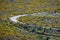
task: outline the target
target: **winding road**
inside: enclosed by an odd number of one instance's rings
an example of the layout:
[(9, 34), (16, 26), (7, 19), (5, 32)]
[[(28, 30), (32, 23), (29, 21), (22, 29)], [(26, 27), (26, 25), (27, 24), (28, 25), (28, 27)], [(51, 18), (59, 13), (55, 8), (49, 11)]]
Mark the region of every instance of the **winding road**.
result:
[(23, 22), (19, 22), (17, 19), (23, 16), (30, 16), (28, 15), (35, 16), (48, 16), (59, 17), (60, 15), (60, 13), (54, 13), (50, 14), (47, 12), (42, 12), (44, 13), (39, 13), (27, 14), (19, 15), (10, 17), (9, 19), (13, 22), (17, 23), (18, 22), (22, 24), (25, 24)]
[[(35, 16), (48, 16), (59, 17), (60, 15), (60, 13), (56, 13), (50, 14), (48, 12), (45, 12), (41, 13), (37, 13), (29, 14), (25, 14), (21, 15), (13, 16), (9, 18), (11, 21), (16, 23), (19, 22), (17, 19), (23, 16), (30, 16), (28, 15)], [(20, 23), (22, 23), (21, 21)]]
[(10, 17), (9, 19), (13, 22), (17, 23), (18, 22), (22, 24), (25, 24), (23, 22), (19, 22), (17, 19), (23, 16), (30, 16), (28, 15), (35, 16), (48, 16), (59, 17), (60, 15), (60, 13), (56, 13), (50, 14), (47, 12), (42, 12), (44, 13), (39, 13), (27, 14), (19, 15)]
[(26, 16), (28, 15), (26, 14), (22, 15), (19, 15), (8, 18), (13, 22), (17, 23), (18, 22), (22, 24), (25, 24), (22, 22), (20, 22), (17, 20), (19, 17)]

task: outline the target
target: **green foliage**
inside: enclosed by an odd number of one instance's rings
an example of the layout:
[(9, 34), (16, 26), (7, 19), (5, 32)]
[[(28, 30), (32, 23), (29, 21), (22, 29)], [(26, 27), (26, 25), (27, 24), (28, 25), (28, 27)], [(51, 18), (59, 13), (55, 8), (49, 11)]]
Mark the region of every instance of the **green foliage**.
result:
[[(0, 0), (0, 40), (44, 40), (45, 36), (42, 35), (36, 34), (35, 33), (30, 33), (31, 31), (35, 30), (35, 32), (43, 32), (41, 30), (38, 30), (39, 27), (37, 27), (36, 28), (34, 27), (33, 26), (31, 28), (28, 28), (28, 31), (24, 29), (22, 29), (17, 27), (18, 23), (16, 24), (11, 22), (9, 19), (9, 17), (14, 16), (14, 15), (20, 15), (20, 14), (31, 14), (31, 13), (45, 12), (45, 11), (48, 11), (49, 12), (49, 11), (56, 11), (59, 12), (60, 11), (60, 5), (59, 4), (60, 4), (60, 0), (55, 0), (53, 1), (53, 0), (10, 0), (10, 3), (9, 0)], [(36, 16), (36, 17), (32, 16), (26, 18), (26, 17), (22, 17), (20, 19), (17, 20), (24, 22), (29, 25), (29, 24), (34, 24), (34, 25), (37, 24), (38, 25), (41, 26), (41, 25), (46, 26), (46, 25), (51, 26), (53, 25), (53, 26), (57, 26), (60, 27), (60, 18), (57, 18), (55, 19), (56, 20), (59, 22), (56, 24), (55, 23), (53, 24), (53, 23), (48, 23), (46, 24), (45, 21), (40, 20), (43, 19), (43, 17), (38, 17)], [(36, 19), (39, 19), (39, 20), (36, 20)], [(19, 26), (19, 27), (22, 27), (22, 26)], [(39, 35), (38, 37), (37, 35)], [(60, 40), (59, 38), (58, 40)], [(42, 22), (42, 24), (41, 23)], [(54, 19), (54, 18), (53, 18)], [(35, 20), (36, 20), (36, 21)]]
[(2, 14), (9, 17), (10, 16), (21, 14), (28, 14), (32, 13), (39, 12), (52, 11), (58, 11), (56, 10), (60, 9), (59, 3), (60, 5), (60, 0), (53, 0), (55, 1), (47, 0), (29, 0), (31, 1), (23, 0), (24, 1), (20, 0), (13, 0), (10, 4), (9, 0), (1, 0), (0, 3), (0, 11), (1, 9), (0, 14)]
[(59, 19), (60, 21), (60, 18), (59, 17), (47, 16), (42, 16), (44, 17), (40, 16), (29, 16), (27, 17), (23, 16), (25, 17), (20, 17), (18, 20), (21, 22), (26, 23), (28, 25), (32, 24), (33, 25), (43, 26), (46, 27), (46, 26), (53, 27), (60, 27), (59, 23), (60, 24)]
[[(36, 36), (31, 34), (31, 35), (27, 33), (27, 32), (22, 29), (15, 27), (14, 24), (10, 24), (12, 22), (9, 22), (5, 20), (4, 19), (2, 23), (2, 20), (0, 20), (1, 21), (0, 26), (0, 39), (3, 40), (30, 40), (30, 39), (32, 40), (36, 40)], [(7, 23), (6, 24), (6, 22), (7, 22)], [(27, 35), (26, 36), (26, 34), (27, 34)], [(9, 23), (9, 24), (8, 24), (8, 23)]]

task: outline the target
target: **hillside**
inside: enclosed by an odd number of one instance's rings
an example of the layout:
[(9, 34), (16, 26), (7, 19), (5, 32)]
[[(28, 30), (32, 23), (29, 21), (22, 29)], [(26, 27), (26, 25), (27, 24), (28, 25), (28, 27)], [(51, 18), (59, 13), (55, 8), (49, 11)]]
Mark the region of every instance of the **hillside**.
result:
[[(0, 0), (0, 40), (60, 40), (60, 0)], [(19, 22), (14, 22), (11, 20), (9, 19), (12, 18), (14, 19), (12, 20), (16, 20)], [(25, 14), (28, 16), (24, 16), (18, 17), (18, 15), (25, 15)], [(20, 22), (27, 23), (25, 24), (21, 24)], [(34, 16), (32, 15), (31, 17), (31, 14), (36, 14)], [(45, 15), (47, 16), (42, 16), (41, 14)], [(16, 15), (17, 18), (15, 18)], [(54, 14), (56, 15), (53, 15)], [(38, 16), (35, 16), (36, 15)]]

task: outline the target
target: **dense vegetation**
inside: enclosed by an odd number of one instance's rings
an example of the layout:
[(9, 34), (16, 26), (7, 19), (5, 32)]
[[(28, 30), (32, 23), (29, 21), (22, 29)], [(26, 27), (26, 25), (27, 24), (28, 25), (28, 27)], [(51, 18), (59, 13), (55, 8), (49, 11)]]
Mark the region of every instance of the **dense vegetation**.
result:
[(32, 25), (30, 24), (35, 25), (41, 26), (44, 27), (42, 26), (47, 27), (60, 27), (60, 17), (56, 17), (48, 16), (23, 16), (25, 17), (21, 17), (20, 16), (19, 21), (27, 24), (28, 25)]
[(11, 22), (4, 20), (0, 20), (0, 40), (31, 40), (29, 39), (33, 40), (37, 40), (36, 37), (36, 35), (30, 34), (25, 31), (22, 29), (17, 28), (16, 25)]
[(54, 1), (50, 0), (0, 0), (0, 15), (11, 16), (20, 14), (33, 13), (41, 12), (50, 11), (57, 11), (58, 10), (59, 11), (60, 10), (60, 6), (59, 3), (60, 5), (60, 0), (52, 0)]
[[(59, 18), (51, 17), (40, 17), (36, 16), (22, 17), (18, 19), (18, 20), (26, 23), (27, 24), (25, 25), (18, 23), (14, 23), (10, 21), (12, 20), (9, 20), (9, 17), (22, 14), (30, 14), (35, 13), (49, 11), (47, 12), (56, 11), (60, 13), (60, 0), (52, 0), (54, 1), (50, 0), (0, 0), (0, 40), (50, 40), (48, 39), (53, 40), (60, 40), (60, 30), (55, 30), (54, 31), (53, 26), (60, 27), (59, 23), (60, 25), (60, 18), (58, 17)], [(53, 28), (42, 28), (41, 25), (46, 26), (50, 26)], [(32, 26), (26, 25), (28, 24), (35, 24), (40, 26)], [(50, 20), (50, 22), (48, 21), (46, 25), (46, 22), (44, 21), (49, 20)], [(60, 29), (60, 28), (56, 28), (59, 29)], [(36, 23), (35, 21), (36, 19)]]

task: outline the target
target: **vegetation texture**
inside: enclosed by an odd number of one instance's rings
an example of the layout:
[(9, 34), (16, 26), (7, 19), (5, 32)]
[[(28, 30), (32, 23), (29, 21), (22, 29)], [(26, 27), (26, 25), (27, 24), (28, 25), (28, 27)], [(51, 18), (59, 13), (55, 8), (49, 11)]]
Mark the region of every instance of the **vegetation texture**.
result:
[(8, 19), (11, 17), (16, 15), (29, 14), (36, 13), (47, 12), (51, 12), (55, 11), (53, 12), (57, 13), (55, 12), (60, 13), (60, 0), (0, 0), (0, 40), (60, 40), (60, 17), (45, 16), (44, 17), (36, 16), (22, 17), (21, 16), (18, 20), (27, 24), (14, 23), (10, 20)]

